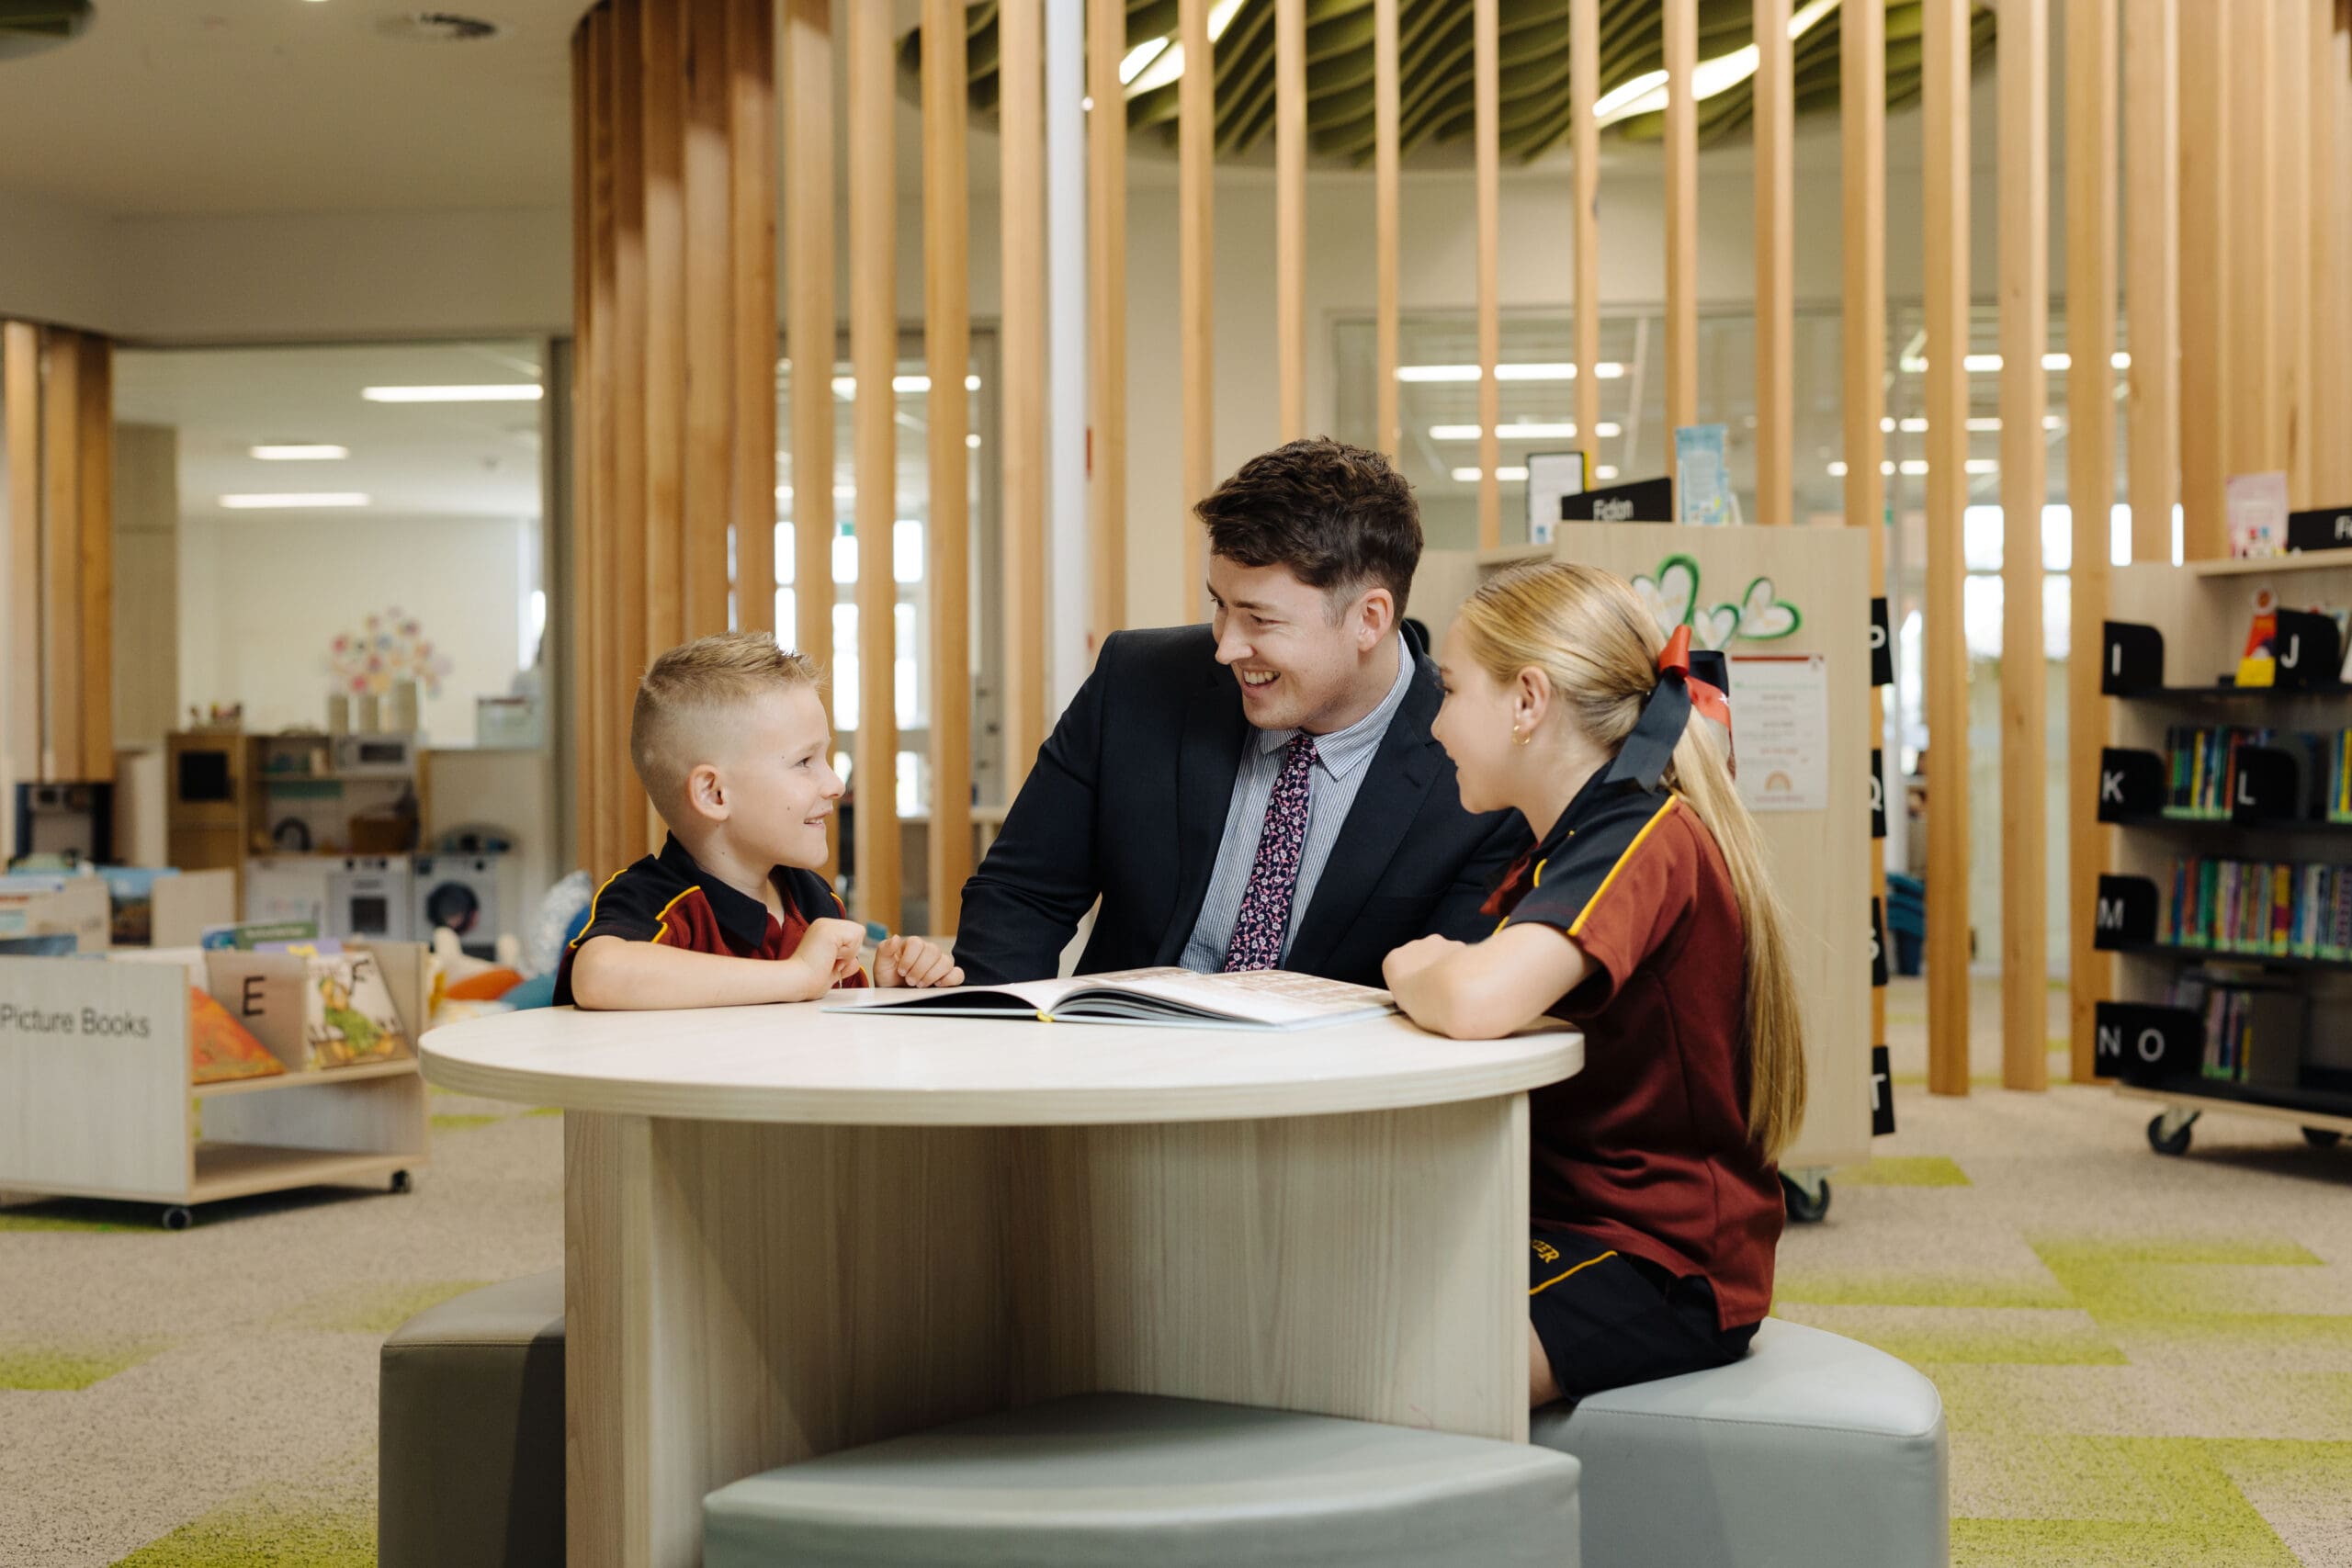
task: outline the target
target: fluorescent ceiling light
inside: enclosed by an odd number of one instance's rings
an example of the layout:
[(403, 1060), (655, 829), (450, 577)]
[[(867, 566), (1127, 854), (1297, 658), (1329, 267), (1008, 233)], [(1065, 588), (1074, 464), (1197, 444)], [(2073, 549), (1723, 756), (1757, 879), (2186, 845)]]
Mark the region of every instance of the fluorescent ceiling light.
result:
[(1618, 116), (1618, 111), (1656, 89), (1662, 90), (1669, 77), (1667, 72), (1659, 70), (1637, 75), (1602, 96), (1594, 105), (1595, 117), (1604, 122)]
[[(1499, 482), (1516, 482), (1526, 480), (1528, 470), (1524, 466), (1499, 465), (1495, 472)], [(1451, 476), (1456, 482), (1474, 483), (1480, 479), (1482, 470), (1476, 467), (1455, 468), (1451, 470)]]
[(369, 495), (358, 492), (277, 492), (267, 493), (224, 494), (219, 497), (219, 504), (225, 509), (314, 509), (364, 507), (370, 503)]
[(532, 382), (458, 386), (390, 386), (363, 388), (362, 397), (368, 400), (381, 402), (455, 402), (540, 400), (544, 388)]
[(966, 438), (967, 448), (977, 449), (982, 446), (982, 437), (977, 433), (968, 433)]
[[(1577, 426), (1572, 423), (1523, 422), (1497, 426), (1498, 439), (1508, 440), (1574, 439), (1577, 434)], [(1481, 426), (1476, 423), (1432, 425), (1429, 430), (1430, 438), (1442, 441), (1475, 441), (1480, 438)], [(1598, 422), (1595, 428), (1598, 435), (1603, 438), (1612, 437), (1622, 434), (1620, 425), (1607, 422)]]
[[(1182, 76), (1185, 67), (1183, 46), (1170, 37), (1164, 37), (1154, 43), (1138, 46), (1122, 60), (1122, 80), (1126, 84), (1125, 96), (1131, 97), (1166, 86)], [(1207, 36), (1213, 44), (1221, 38), (1240, 8), (1242, 0), (1217, 0), (1209, 12), (1206, 23)], [(1130, 76), (1127, 67), (1139, 55), (1145, 57)]]
[(256, 445), (250, 449), (252, 457), (260, 460), (281, 461), (334, 460), (348, 458), (348, 449), (343, 446), (325, 444), (283, 444), (279, 445)]
[(1125, 85), (1133, 84), (1136, 78), (1170, 44), (1169, 39), (1162, 37), (1148, 40), (1128, 51), (1120, 63), (1118, 73), (1121, 84)]
[(1833, 460), (1827, 466), (1827, 472), (1830, 477), (1837, 478), (1846, 477), (1849, 471), (1847, 464), (1841, 460)]
[(1964, 462), (1964, 471), (1971, 474), (1989, 474), (1998, 471), (1998, 461), (1994, 458), (1970, 458)]
[[(1595, 116), (1603, 124), (1665, 108), (1668, 99), (1668, 73), (1658, 70), (1634, 78), (1605, 95), (1595, 103)], [(1695, 63), (1690, 80), (1693, 101), (1705, 100), (1728, 90), (1756, 74), (1760, 57), (1757, 44), (1751, 43), (1728, 53)], [(1790, 18), (1787, 31), (1792, 40), (1800, 39), (1837, 6), (1839, 0), (1811, 0)]]
[[(926, 373), (896, 374), (892, 378), (892, 390), (898, 394), (927, 394), (932, 388), (931, 378)], [(854, 400), (856, 384), (854, 377), (844, 375), (832, 378), (831, 385), (836, 396), (845, 400)], [(968, 374), (965, 379), (966, 390), (978, 390), (982, 382), (977, 374)]]
[(1601, 480), (1613, 480), (1619, 477), (1619, 469), (1613, 465), (1600, 465), (1595, 468), (1595, 477)]

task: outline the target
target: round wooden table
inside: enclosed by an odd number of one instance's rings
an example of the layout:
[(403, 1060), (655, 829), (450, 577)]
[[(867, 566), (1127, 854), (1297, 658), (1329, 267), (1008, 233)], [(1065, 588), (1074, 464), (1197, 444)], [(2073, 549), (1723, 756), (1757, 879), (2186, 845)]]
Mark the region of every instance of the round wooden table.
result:
[(1492, 1042), (1449, 1042), (1395, 1017), (1285, 1034), (842, 1013), (805, 1005), (669, 1012), (525, 1011), (433, 1030), (421, 1044), (425, 1077), (447, 1089), (565, 1110), (569, 1561), (683, 1568), (700, 1560), (700, 1501), (710, 1489), (780, 1463), (1069, 1392), (1114, 1389), (1273, 1406), (1524, 1440), (1528, 1154), (1526, 1091), (1578, 1071), (1583, 1037), (1557, 1028)]

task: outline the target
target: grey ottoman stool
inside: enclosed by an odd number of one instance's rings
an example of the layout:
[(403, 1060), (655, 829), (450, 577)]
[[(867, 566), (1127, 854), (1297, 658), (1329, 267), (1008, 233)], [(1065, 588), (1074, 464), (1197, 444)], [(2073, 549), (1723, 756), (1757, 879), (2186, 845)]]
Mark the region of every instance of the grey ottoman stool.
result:
[(813, 1562), (841, 1568), (1285, 1568), (1311, 1564), (1332, 1568), (1576, 1568), (1579, 1551), (1577, 1461), (1542, 1449), (1388, 1426), (1247, 1407), (1125, 1394), (1088, 1394), (969, 1420), (774, 1470), (718, 1490), (705, 1501), (704, 1568), (765, 1568)]
[(379, 1568), (562, 1568), (565, 1554), (564, 1441), (564, 1276), (560, 1269), (471, 1292), (417, 1314), (388, 1338), (380, 1355)]
[(1534, 1414), (1532, 1441), (1581, 1459), (1585, 1554), (1594, 1564), (1672, 1564), (1679, 1568), (1943, 1568), (1949, 1560), (1948, 1449), (1939, 1395), (1929, 1380), (1893, 1356), (1833, 1334), (1781, 1320), (1766, 1320), (1744, 1359), (1734, 1366), (1608, 1391), (1563, 1414), (1555, 1408)]

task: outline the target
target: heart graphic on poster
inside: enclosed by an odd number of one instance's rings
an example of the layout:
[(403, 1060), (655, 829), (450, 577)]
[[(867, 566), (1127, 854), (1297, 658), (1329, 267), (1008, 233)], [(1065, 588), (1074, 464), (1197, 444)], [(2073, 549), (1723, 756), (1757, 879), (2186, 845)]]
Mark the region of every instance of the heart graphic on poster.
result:
[(1802, 624), (1802, 615), (1794, 605), (1776, 601), (1774, 585), (1769, 578), (1758, 577), (1749, 585), (1738, 615), (1737, 636), (1753, 640), (1769, 640), (1785, 637), (1794, 633)]
[(1740, 607), (1725, 604), (1694, 614), (1691, 622), (1693, 646), (1704, 649), (1721, 649), (1736, 635), (1740, 618)]
[(1700, 577), (1697, 562), (1688, 556), (1673, 555), (1662, 560), (1655, 579), (1636, 575), (1632, 584), (1663, 633), (1669, 635), (1676, 627), (1689, 624), (1697, 600)]

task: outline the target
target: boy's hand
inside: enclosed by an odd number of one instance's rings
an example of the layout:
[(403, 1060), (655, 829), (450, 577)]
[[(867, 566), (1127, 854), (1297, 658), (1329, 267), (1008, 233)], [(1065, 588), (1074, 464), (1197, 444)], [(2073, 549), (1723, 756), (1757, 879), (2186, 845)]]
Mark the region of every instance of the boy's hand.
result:
[(965, 975), (939, 947), (919, 937), (900, 935), (886, 939), (877, 948), (874, 979), (877, 987), (926, 987), (960, 986)]
[(1432, 934), (1400, 946), (1387, 954), (1383, 962), (1383, 976), (1389, 988), (1394, 991), (1431, 964), (1467, 945), (1442, 935)]
[(857, 972), (857, 959), (865, 935), (864, 925), (848, 919), (822, 919), (811, 922), (793, 957), (813, 979), (820, 981), (822, 989), (831, 989)]

